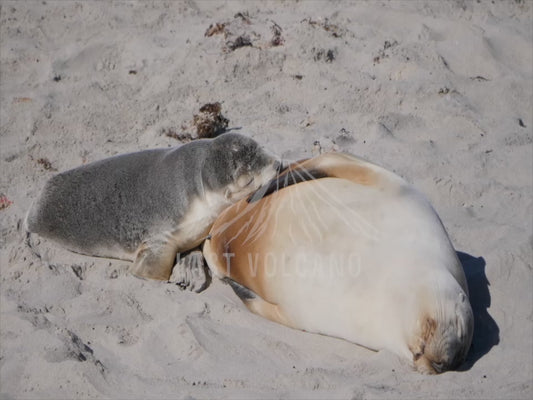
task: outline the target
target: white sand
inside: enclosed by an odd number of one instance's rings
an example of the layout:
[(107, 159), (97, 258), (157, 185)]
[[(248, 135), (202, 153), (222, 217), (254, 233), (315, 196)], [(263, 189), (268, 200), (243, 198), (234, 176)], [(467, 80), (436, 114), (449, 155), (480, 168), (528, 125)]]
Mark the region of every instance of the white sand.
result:
[[(533, 154), (533, 5), (532, 1), (366, 2), (190, 2), (104, 2), (2, 1), (0, 20), (0, 119), (0, 193), (14, 203), (0, 211), (1, 246), (0, 399), (25, 398), (529, 398), (533, 396), (532, 166)], [(130, 277), (127, 263), (72, 254), (43, 239), (39, 245), (44, 261), (39, 261), (24, 244), (20, 221), (46, 180), (55, 173), (117, 153), (180, 144), (162, 131), (182, 133), (200, 106), (211, 101), (223, 101), (223, 112), (233, 126), (290, 159), (311, 156), (316, 139), (324, 150), (346, 150), (396, 171), (429, 196), (465, 262), (476, 319), (474, 345), (463, 371), (434, 376), (422, 376), (389, 352), (373, 352), (344, 341), (297, 331), (269, 322), (248, 312), (228, 286), (216, 281), (201, 295), (181, 291), (175, 286)], [(254, 46), (224, 52), (225, 41), (247, 33)], [(232, 36), (203, 36), (209, 25), (225, 22)], [(282, 28), (283, 45), (270, 47), (273, 21)], [(234, 14), (248, 11), (250, 25)], [(49, 159), (51, 170), (37, 160)]]

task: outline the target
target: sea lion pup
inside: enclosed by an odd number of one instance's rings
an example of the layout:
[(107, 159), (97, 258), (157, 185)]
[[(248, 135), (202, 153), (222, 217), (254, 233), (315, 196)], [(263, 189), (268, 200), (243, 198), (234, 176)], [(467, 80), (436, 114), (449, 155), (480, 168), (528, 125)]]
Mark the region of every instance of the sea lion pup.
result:
[[(132, 273), (140, 277), (163, 280), (170, 278), (176, 254), (195, 248), (204, 240), (214, 220), (224, 208), (245, 197), (277, 175), (280, 164), (279, 160), (264, 150), (252, 138), (228, 132), (213, 139), (198, 140), (179, 147), (148, 150), (116, 156), (79, 167), (59, 174), (50, 179), (28, 213), (26, 220), (26, 230), (56, 241), (70, 250), (87, 255), (133, 260)], [(197, 268), (199, 263), (197, 251), (189, 262), (181, 263), (183, 267)], [(195, 274), (181, 273), (182, 279)], [(187, 285), (192, 282), (180, 282)]]
[(294, 328), (342, 338), (375, 350), (386, 349), (412, 360), (420, 372), (437, 373), (456, 368), (465, 358), (470, 346), (473, 332), (473, 316), (464, 272), (439, 217), (425, 198), (400, 177), (380, 167), (346, 154), (330, 153), (298, 163), (252, 195), (228, 208), (217, 218), (204, 245), (204, 254), (212, 274), (228, 282), (250, 310), (265, 317)]

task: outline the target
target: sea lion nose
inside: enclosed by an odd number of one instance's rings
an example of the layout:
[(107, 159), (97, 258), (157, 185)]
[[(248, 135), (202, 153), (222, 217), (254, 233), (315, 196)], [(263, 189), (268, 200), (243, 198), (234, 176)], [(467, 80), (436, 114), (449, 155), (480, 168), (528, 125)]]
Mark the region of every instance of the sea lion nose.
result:
[(431, 364), (436, 373), (441, 373), (449, 369), (447, 365), (445, 363), (441, 362), (431, 362)]

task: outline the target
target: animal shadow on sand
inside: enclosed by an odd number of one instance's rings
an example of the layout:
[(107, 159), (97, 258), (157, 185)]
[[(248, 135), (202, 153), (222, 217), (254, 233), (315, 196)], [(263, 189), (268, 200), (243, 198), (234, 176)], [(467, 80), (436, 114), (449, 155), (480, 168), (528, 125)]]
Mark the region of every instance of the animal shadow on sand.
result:
[(499, 343), (499, 328), (494, 319), (489, 315), (488, 310), (491, 304), (491, 298), (489, 288), (490, 284), (486, 276), (485, 271), (486, 264), (483, 257), (475, 257), (468, 254), (458, 251), (457, 254), (465, 272), (469, 290), (470, 300), (474, 315), (474, 330), (472, 344), (468, 355), (465, 362), (460, 370), (468, 370), (482, 357), (489, 352), (491, 348)]

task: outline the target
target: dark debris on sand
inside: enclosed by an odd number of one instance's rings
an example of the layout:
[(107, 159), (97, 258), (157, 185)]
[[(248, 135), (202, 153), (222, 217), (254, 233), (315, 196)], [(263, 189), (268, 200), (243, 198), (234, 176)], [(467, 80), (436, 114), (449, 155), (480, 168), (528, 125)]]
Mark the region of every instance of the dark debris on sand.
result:
[[(285, 42), (282, 32), (282, 27), (273, 20), (262, 21), (252, 20), (252, 17), (246, 12), (240, 12), (234, 15), (233, 19), (210, 24), (204, 34), (205, 37), (211, 37), (217, 35), (223, 36), (224, 40), (222, 49), (224, 53), (232, 52), (243, 47), (253, 47), (261, 50), (274, 47), (282, 46)], [(272, 36), (268, 35), (270, 30)]]
[(190, 133), (180, 133), (176, 132), (176, 130), (172, 128), (163, 128), (161, 132), (162, 134), (166, 136), (177, 140), (181, 142), (186, 143), (191, 141), (194, 140), (194, 139)]
[(160, 130), (160, 134), (174, 139), (184, 143), (190, 142), (197, 139), (206, 138), (213, 138), (225, 132), (230, 121), (221, 114), (222, 106), (220, 102), (214, 102), (212, 103), (206, 103), (199, 108), (199, 113), (193, 115), (192, 121), (182, 124), (180, 129), (173, 127), (165, 127)]
[(239, 48), (247, 46), (252, 46), (252, 42), (249, 36), (245, 35), (240, 35), (233, 41), (228, 41), (227, 40), (226, 45), (229, 50), (234, 51)]
[(47, 158), (43, 157), (44, 158), (39, 158), (36, 162), (40, 165), (46, 170), (56, 171), (55, 167), (54, 169), (51, 163)]
[(222, 105), (218, 102), (214, 103), (209, 103), (205, 104), (199, 109), (200, 113), (193, 116), (193, 124), (197, 132), (198, 138), (211, 138), (223, 133), (227, 128), (230, 121), (221, 114)]

